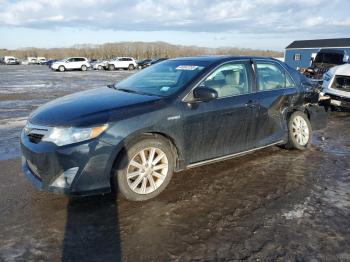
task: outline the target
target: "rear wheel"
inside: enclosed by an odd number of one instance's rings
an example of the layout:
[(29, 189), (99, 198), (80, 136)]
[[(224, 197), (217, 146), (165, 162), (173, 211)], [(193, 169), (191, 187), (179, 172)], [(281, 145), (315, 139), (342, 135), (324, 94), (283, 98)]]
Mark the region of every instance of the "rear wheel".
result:
[(289, 149), (293, 149), (304, 150), (308, 147), (311, 141), (312, 135), (312, 130), (310, 122), (308, 118), (304, 113), (297, 111), (290, 116), (288, 123), (288, 141), (286, 145), (285, 143), (285, 148)]
[(108, 65), (108, 69), (111, 71), (115, 70), (115, 66), (113, 64), (109, 64), (111, 65)]
[(174, 156), (170, 148), (169, 143), (161, 139), (145, 139), (128, 148), (118, 165), (116, 173), (117, 177), (118, 187), (123, 196), (130, 200), (137, 201), (143, 201), (153, 198), (162, 192), (169, 183), (173, 173), (174, 165)]
[(65, 67), (61, 65), (61, 66), (58, 67), (58, 69), (60, 72), (64, 72), (65, 71)]
[(100, 64), (98, 67), (98, 70), (102, 70), (102, 66)]
[(131, 63), (128, 67), (128, 70), (134, 70), (135, 68), (136, 67), (132, 64)]

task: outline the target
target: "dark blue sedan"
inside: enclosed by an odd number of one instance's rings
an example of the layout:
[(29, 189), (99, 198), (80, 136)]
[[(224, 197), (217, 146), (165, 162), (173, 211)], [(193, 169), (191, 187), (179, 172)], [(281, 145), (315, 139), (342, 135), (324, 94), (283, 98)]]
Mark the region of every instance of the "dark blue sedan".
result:
[(21, 141), (23, 156), (23, 169), (28, 178), (40, 189), (48, 191), (79, 195), (85, 195), (110, 192), (115, 182), (123, 195), (130, 200), (141, 201), (155, 197), (167, 186), (174, 172), (239, 156), (256, 150), (275, 145), (291, 149), (305, 150), (312, 141), (312, 130), (324, 127), (326, 123), (326, 109), (319, 106), (311, 83), (302, 75), (282, 62), (268, 58), (219, 56), (182, 58), (166, 60), (139, 72), (112, 86), (82, 92), (60, 98), (41, 107), (31, 114), (21, 136)]

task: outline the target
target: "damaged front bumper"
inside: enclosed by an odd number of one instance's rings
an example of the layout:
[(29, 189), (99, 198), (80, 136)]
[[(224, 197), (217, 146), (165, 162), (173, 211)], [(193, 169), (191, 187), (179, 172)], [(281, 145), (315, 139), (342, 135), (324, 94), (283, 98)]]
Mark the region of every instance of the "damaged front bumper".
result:
[(110, 177), (111, 167), (110, 165), (111, 161), (110, 157), (113, 153), (113, 147), (97, 139), (66, 146), (58, 147), (52, 143), (44, 142), (36, 144), (31, 142), (26, 135), (22, 131), (21, 138), (22, 162), (22, 169), (27, 178), (39, 189), (44, 191), (74, 195), (89, 195), (111, 192)]

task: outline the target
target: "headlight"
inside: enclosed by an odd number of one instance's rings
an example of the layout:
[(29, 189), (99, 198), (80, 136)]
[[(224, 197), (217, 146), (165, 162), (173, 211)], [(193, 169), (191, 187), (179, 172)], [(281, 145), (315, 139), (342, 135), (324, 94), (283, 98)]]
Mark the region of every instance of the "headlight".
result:
[(54, 143), (59, 146), (61, 146), (80, 142), (98, 137), (101, 134), (107, 129), (108, 125), (104, 125), (95, 127), (87, 128), (77, 128), (71, 127), (67, 128), (55, 127), (50, 130), (48, 134), (44, 134), (46, 135), (42, 138), (42, 141), (45, 141)]

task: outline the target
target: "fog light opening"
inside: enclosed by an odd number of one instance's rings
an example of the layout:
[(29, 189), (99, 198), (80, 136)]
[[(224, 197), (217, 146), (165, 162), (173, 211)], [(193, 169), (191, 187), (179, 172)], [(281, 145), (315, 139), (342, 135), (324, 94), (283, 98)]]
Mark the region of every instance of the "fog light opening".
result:
[(79, 168), (77, 167), (73, 167), (75, 168), (71, 168), (63, 172), (63, 173), (50, 185), (54, 187), (65, 188), (69, 188), (71, 185), (77, 173)]

